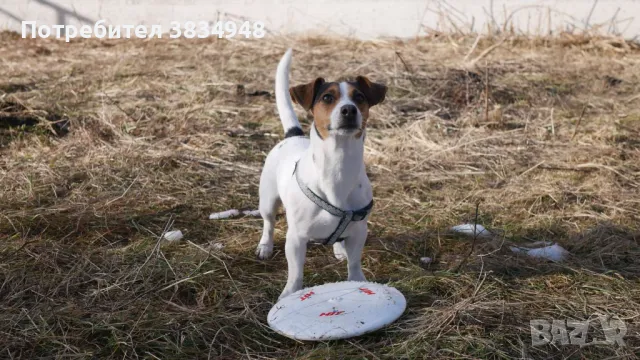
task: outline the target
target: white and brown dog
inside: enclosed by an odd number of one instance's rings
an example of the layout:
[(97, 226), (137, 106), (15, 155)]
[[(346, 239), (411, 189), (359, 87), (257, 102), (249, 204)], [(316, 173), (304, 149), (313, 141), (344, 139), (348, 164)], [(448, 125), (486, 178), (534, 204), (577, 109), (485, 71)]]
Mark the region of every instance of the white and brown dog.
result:
[[(288, 264), (288, 279), (280, 298), (302, 289), (303, 269), (308, 242), (316, 242), (333, 246), (335, 256), (340, 260), (346, 258), (348, 262), (348, 281), (366, 281), (361, 266), (361, 256), (367, 235), (367, 218), (373, 204), (371, 185), (366, 173), (363, 159), (366, 125), (370, 108), (384, 100), (387, 89), (385, 85), (370, 82), (366, 77), (358, 76), (355, 82), (327, 82), (321, 77), (310, 83), (289, 88), (289, 72), (292, 54), (290, 48), (281, 59), (277, 69), (275, 91), (278, 112), (285, 130), (285, 139), (275, 146), (267, 156), (260, 180), (259, 195), (259, 210), (264, 222), (263, 233), (256, 252), (260, 259), (268, 259), (273, 252), (275, 215), (280, 205), (284, 205), (288, 227), (286, 235), (285, 253)], [(305, 137), (293, 107), (291, 99), (312, 113), (314, 119), (309, 138)]]

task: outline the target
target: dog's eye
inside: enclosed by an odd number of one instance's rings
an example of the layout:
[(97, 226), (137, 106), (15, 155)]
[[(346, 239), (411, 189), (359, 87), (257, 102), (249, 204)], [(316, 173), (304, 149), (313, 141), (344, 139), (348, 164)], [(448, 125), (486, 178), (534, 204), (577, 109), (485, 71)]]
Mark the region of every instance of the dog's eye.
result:
[(334, 97), (330, 94), (325, 94), (322, 98), (323, 102), (329, 104), (333, 101)]
[(354, 102), (359, 103), (361, 103), (365, 101), (365, 99), (363, 95), (359, 93), (356, 93), (353, 97)]

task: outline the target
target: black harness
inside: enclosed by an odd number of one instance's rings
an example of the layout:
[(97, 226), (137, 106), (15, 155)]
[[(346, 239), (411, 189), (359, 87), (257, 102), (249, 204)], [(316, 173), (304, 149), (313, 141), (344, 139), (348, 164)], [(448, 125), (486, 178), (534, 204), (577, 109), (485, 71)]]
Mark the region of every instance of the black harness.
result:
[(323, 245), (332, 245), (336, 242), (343, 241), (345, 238), (340, 237), (351, 221), (363, 221), (371, 211), (373, 204), (373, 198), (368, 205), (361, 209), (353, 211), (345, 211), (334, 206), (321, 198), (305, 185), (300, 178), (297, 172), (297, 167), (298, 163), (296, 160), (294, 171), (298, 185), (307, 198), (324, 210), (335, 216), (340, 218), (338, 225), (334, 232), (326, 239), (318, 242)]

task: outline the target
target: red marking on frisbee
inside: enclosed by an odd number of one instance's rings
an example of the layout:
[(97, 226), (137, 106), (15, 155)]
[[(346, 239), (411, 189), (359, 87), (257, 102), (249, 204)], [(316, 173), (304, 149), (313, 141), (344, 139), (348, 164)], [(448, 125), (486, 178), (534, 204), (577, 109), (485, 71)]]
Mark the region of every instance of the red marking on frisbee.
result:
[(322, 313), (319, 315), (320, 317), (325, 316), (332, 316), (339, 315), (343, 313), (344, 313), (344, 311), (340, 311), (334, 310), (335, 311), (324, 313)]
[(372, 295), (376, 293), (366, 288), (359, 288), (359, 290), (367, 295)]
[(301, 301), (303, 301), (307, 299), (313, 295), (316, 294), (312, 291), (300, 297)]

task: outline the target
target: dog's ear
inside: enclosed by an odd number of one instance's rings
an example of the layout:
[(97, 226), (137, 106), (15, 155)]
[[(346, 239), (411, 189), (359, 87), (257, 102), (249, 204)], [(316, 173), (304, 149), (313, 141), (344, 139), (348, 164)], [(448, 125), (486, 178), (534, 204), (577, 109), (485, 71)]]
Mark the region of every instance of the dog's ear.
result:
[(367, 77), (363, 76), (357, 76), (356, 81), (358, 89), (364, 94), (370, 107), (378, 104), (382, 102), (385, 98), (387, 88), (384, 84), (371, 82)]
[(313, 81), (307, 84), (300, 85), (293, 87), (289, 89), (292, 100), (296, 103), (300, 105), (306, 110), (310, 110), (313, 105), (314, 98), (321, 85), (325, 84), (325, 80), (322, 78), (318, 78)]

